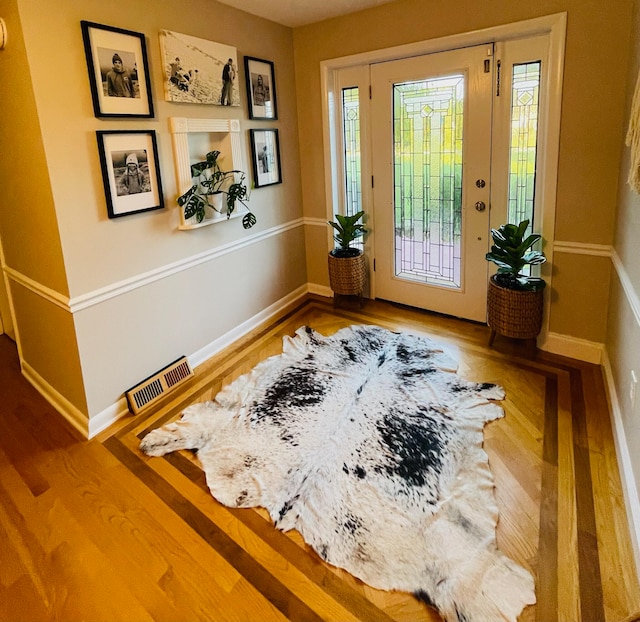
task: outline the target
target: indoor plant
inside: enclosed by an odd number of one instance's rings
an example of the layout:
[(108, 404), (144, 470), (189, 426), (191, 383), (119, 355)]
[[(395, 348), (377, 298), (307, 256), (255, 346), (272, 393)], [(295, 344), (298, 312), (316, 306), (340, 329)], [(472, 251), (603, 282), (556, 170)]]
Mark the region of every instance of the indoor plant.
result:
[(359, 221), (364, 217), (364, 211), (360, 211), (352, 215), (335, 214), (336, 221), (326, 221), (335, 230), (334, 239), (339, 245), (329, 252), (328, 261), (330, 285), (335, 294), (342, 295), (359, 295), (361, 302), (366, 278), (366, 269), (364, 253), (361, 249), (350, 246), (354, 241), (366, 233), (366, 228)]
[[(220, 152), (216, 151), (207, 152), (205, 161), (199, 162), (191, 165), (191, 174), (195, 182), (190, 189), (177, 199), (178, 204), (184, 211), (185, 219), (196, 217), (198, 223), (203, 221), (208, 207), (219, 213), (226, 213), (228, 219), (234, 211), (237, 201), (247, 209), (247, 213), (243, 217), (242, 224), (245, 229), (251, 228), (257, 221), (247, 204), (249, 193), (245, 182), (246, 174), (240, 170), (223, 171), (218, 163)], [(217, 196), (220, 200), (216, 201)]]
[(496, 229), (491, 230), (493, 241), (490, 252), (486, 253), (486, 259), (498, 266), (497, 273), (490, 277), (487, 304), (487, 321), (491, 329), (490, 346), (496, 333), (509, 337), (524, 339), (531, 339), (538, 335), (542, 327), (543, 293), (546, 283), (542, 278), (529, 275), (523, 272), (524, 267), (543, 264), (547, 259), (542, 251), (529, 249), (542, 238), (539, 234), (532, 234), (524, 237), (530, 220), (525, 220), (517, 224), (505, 224)]

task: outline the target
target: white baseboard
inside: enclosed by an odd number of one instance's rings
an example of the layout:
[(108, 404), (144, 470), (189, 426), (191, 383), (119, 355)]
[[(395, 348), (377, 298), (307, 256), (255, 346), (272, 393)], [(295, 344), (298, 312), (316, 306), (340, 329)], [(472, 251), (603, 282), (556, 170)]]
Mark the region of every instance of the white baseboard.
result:
[(88, 438), (89, 430), (89, 421), (85, 415), (41, 377), (28, 363), (22, 360), (21, 365), (22, 374), (29, 382), (55, 409), (59, 413), (77, 430), (84, 436)]
[(131, 414), (126, 399), (124, 397), (119, 400), (96, 415), (89, 420), (88, 437), (89, 439), (101, 432), (123, 417)]
[(604, 344), (555, 333), (548, 333), (538, 341), (538, 346), (541, 350), (582, 361), (595, 364), (601, 364), (604, 350)]
[(334, 294), (330, 287), (312, 283), (307, 283), (307, 291), (312, 294), (321, 296), (329, 298), (333, 298)]
[[(38, 375), (26, 362), (22, 361), (23, 374), (56, 410), (87, 438), (91, 438), (104, 430), (129, 413), (128, 405), (124, 397), (89, 419)], [(195, 368), (246, 334), (274, 316), (287, 306), (302, 298), (309, 293), (329, 298), (333, 297), (333, 292), (329, 287), (313, 283), (309, 283), (302, 286), (203, 348), (188, 357), (190, 365)], [(539, 346), (543, 350), (591, 363), (601, 364), (604, 347), (600, 344), (553, 333), (548, 333)]]
[[(246, 334), (260, 325), (266, 322), (286, 307), (300, 299), (310, 290), (305, 284), (232, 330), (210, 343), (208, 345), (187, 357), (190, 365), (194, 368), (203, 363), (222, 350), (227, 347)], [(126, 400), (122, 398), (117, 403), (113, 404), (91, 418), (88, 423), (88, 429), (83, 432), (89, 439), (109, 427), (121, 418), (130, 414)]]
[(603, 351), (603, 366), (611, 416), (611, 421), (619, 470), (621, 479), (632, 545), (636, 567), (636, 574), (640, 582), (640, 503), (627, 442), (622, 420), (622, 416), (610, 362), (606, 351)]
[(266, 322), (286, 307), (300, 299), (307, 293), (308, 289), (306, 284), (286, 296), (241, 324), (233, 330), (228, 332), (198, 351), (187, 357), (191, 366), (194, 368), (206, 361), (219, 352), (230, 345), (261, 324)]

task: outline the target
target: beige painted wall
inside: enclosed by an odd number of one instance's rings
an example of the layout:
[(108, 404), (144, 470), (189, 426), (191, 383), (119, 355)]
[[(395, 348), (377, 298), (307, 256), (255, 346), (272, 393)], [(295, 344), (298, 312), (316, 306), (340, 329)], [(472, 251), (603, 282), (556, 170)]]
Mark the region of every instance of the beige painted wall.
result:
[[(568, 15), (555, 234), (555, 240), (605, 245), (612, 243), (615, 217), (615, 198), (619, 161), (619, 148), (623, 138), (622, 128), (631, 14), (631, 0), (608, 2), (601, 0), (543, 0), (533, 3), (494, 0), (482, 4), (469, 0), (429, 2), (427, 11), (423, 0), (400, 0), (366, 11), (294, 30), (297, 87), (301, 146), (301, 167), (305, 216), (325, 218), (325, 192), (323, 168), (323, 146), (319, 63), (323, 60), (466, 32), (561, 12)], [(599, 278), (589, 279), (592, 295), (584, 296), (587, 306), (577, 315), (569, 292), (551, 290), (552, 302), (549, 323), (550, 331), (598, 342), (605, 341), (606, 324), (601, 305), (608, 295), (609, 259), (558, 254), (554, 269), (561, 278), (560, 283), (580, 284), (593, 266)], [(308, 250), (310, 274), (321, 274), (325, 286), (329, 278), (322, 267), (327, 249), (327, 239), (314, 235), (317, 246)]]
[(68, 294), (68, 288), (49, 179), (37, 108), (30, 76), (20, 19), (15, 0), (0, 0), (0, 11), (7, 25), (10, 44), (0, 52), (0, 100), (2, 104), (2, 119), (0, 125), (0, 143), (2, 147), (2, 163), (0, 167), (0, 231), (6, 264), (28, 277), (62, 294)]
[[(183, 354), (193, 354), (306, 283), (303, 227), (277, 232), (277, 228), (302, 217), (292, 30), (248, 15), (211, 0), (188, 0), (178, 3), (137, 0), (126, 5), (102, 0), (48, 0), (0, 0), (0, 12), (9, 24), (10, 44), (0, 55), (0, 86), (4, 112), (0, 122), (3, 148), (15, 155), (15, 162), (0, 160), (0, 231), (9, 267), (32, 280), (33, 291), (16, 296), (16, 320), (24, 361), (56, 391), (92, 419), (120, 400), (125, 390)], [(283, 184), (253, 190), (250, 202), (259, 224), (246, 233), (237, 219), (190, 232), (178, 231), (179, 213), (169, 121), (169, 117), (232, 118), (240, 120), (245, 170), (250, 173), (249, 128), (275, 127), (279, 130)], [(80, 26), (81, 19), (145, 34), (155, 112), (154, 119), (99, 119), (94, 116)], [(167, 29), (237, 47), (241, 108), (169, 103), (164, 100), (164, 65), (158, 37), (159, 29)], [(116, 219), (108, 219), (97, 146), (96, 130), (153, 129), (157, 135), (165, 209)], [(245, 54), (274, 61), (280, 120), (269, 122), (248, 120), (243, 63)], [(245, 247), (242, 242), (264, 232), (265, 239)], [(217, 251), (240, 242), (238, 250), (218, 256)], [(67, 372), (64, 380), (52, 365)], [(38, 310), (40, 326), (33, 324)], [(12, 102), (5, 114), (5, 101)]]
[[(6, 266), (64, 298), (68, 295), (68, 286), (45, 153), (18, 8), (16, 0), (0, 0), (0, 13), (7, 24), (9, 43), (0, 53), (0, 99), (2, 106), (0, 125), (0, 141), (2, 156), (0, 160), (0, 238)], [(21, 355), (44, 383), (58, 388), (57, 392), (79, 409), (87, 409), (72, 316), (69, 312), (34, 295), (14, 282), (10, 282), (15, 313), (21, 320)], [(12, 324), (8, 305), (3, 288), (0, 306), (5, 326), (11, 336), (16, 338), (16, 327)]]
[[(114, 4), (96, 0), (81, 2), (55, 0), (44, 3), (21, 0), (20, 6), (33, 82), (72, 297), (147, 271), (238, 238), (237, 227), (215, 227), (203, 236), (176, 233), (180, 212), (174, 200), (177, 194), (168, 116), (241, 119), (246, 166), (250, 166), (248, 128), (253, 127), (277, 127), (280, 131), (284, 185), (253, 191), (252, 206), (262, 229), (284, 222), (299, 213), (299, 186), (291, 30), (245, 14), (211, 0), (190, 0), (179, 4), (144, 0), (130, 3), (125, 11), (114, 12)], [(168, 29), (237, 47), (240, 66), (245, 54), (275, 61), (280, 122), (248, 122), (243, 68), (236, 85), (241, 88), (243, 107), (166, 103), (163, 86), (164, 60), (161, 55), (158, 33), (160, 29)], [(82, 19), (140, 32), (146, 35), (155, 110), (155, 119), (100, 120), (94, 117), (80, 27)], [(166, 210), (115, 220), (107, 219), (101, 171), (97, 155), (95, 130), (128, 129), (154, 129), (157, 133)], [(51, 68), (65, 66), (64, 90), (60, 88), (59, 74)], [(140, 252), (139, 242), (145, 240), (144, 252)], [(102, 255), (102, 261), (95, 261), (96, 251)]]
[[(623, 146), (619, 179), (618, 208), (614, 249), (619, 262), (618, 267), (613, 273), (610, 294), (609, 322), (606, 345), (617, 396), (621, 413), (624, 441), (627, 447), (635, 482), (636, 493), (640, 496), (640, 392), (636, 391), (635, 404), (630, 399), (631, 371), (635, 371), (636, 376), (640, 381), (640, 265), (638, 247), (640, 236), (640, 196), (634, 192), (626, 182), (630, 166), (630, 148)], [(640, 70), (640, 0), (634, 0), (632, 51), (627, 80), (624, 130), (626, 130), (635, 86)]]

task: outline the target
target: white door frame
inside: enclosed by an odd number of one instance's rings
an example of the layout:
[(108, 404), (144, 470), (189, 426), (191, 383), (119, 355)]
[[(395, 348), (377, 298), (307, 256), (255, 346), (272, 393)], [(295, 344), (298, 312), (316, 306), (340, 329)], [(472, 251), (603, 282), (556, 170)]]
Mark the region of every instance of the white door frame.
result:
[[(547, 35), (549, 39), (547, 107), (542, 112), (547, 121), (539, 140), (544, 145), (546, 153), (542, 169), (541, 200), (542, 210), (538, 228), (544, 240), (544, 249), (549, 263), (543, 265), (543, 274), (550, 286), (551, 280), (550, 266), (553, 262), (553, 251), (558, 159), (559, 152), (560, 122), (567, 14), (563, 12), (551, 15), (444, 37), (322, 61), (320, 65), (323, 124), (326, 211), (327, 219), (333, 220), (333, 215), (341, 203), (341, 176), (335, 156), (336, 135), (340, 135), (335, 123), (340, 91), (337, 81), (338, 71), (350, 67), (355, 67), (491, 42), (498, 42), (539, 35)], [(361, 148), (363, 163), (371, 162), (368, 141), (363, 141)], [(363, 183), (363, 206), (371, 205), (370, 189)], [(549, 299), (547, 295), (546, 302), (547, 307), (541, 336), (544, 340), (548, 329), (548, 314)], [(369, 110), (363, 110), (363, 122), (368, 123)], [(332, 235), (328, 229), (327, 233), (330, 249), (332, 246)], [(370, 287), (370, 297), (375, 297), (374, 287)]]

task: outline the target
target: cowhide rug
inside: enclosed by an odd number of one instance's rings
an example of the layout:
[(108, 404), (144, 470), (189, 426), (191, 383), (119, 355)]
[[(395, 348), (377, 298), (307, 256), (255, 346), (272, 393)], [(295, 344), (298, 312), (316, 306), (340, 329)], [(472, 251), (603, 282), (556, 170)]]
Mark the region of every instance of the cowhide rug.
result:
[(497, 550), (495, 532), (498, 516), (488, 458), (482, 447), (484, 423), (503, 417), (502, 407), (489, 401), (504, 399), (504, 390), (496, 385), (468, 382), (455, 375), (456, 364), (429, 339), (370, 326), (351, 326), (327, 338), (307, 327), (299, 328), (293, 338), (285, 337), (283, 354), (269, 358), (222, 390), (213, 401), (188, 407), (180, 420), (148, 433), (140, 446), (147, 455), (158, 456), (180, 449), (196, 449), (214, 498), (231, 507), (264, 506), (280, 530), (297, 529), (324, 560), (348, 571), (373, 587), (411, 592), (438, 609), (447, 621), (515, 621), (525, 605), (535, 603), (533, 576)]

